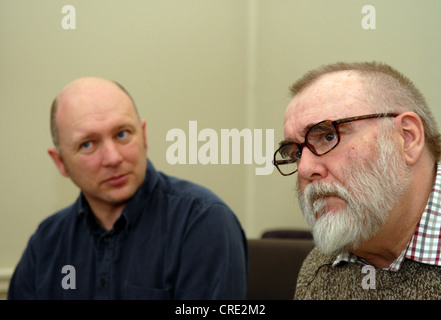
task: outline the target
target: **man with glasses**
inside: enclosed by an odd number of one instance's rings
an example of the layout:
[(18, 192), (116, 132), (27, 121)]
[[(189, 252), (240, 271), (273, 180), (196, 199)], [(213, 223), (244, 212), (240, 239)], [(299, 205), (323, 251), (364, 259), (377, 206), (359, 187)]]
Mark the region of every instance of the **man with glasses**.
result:
[(283, 176), (296, 175), (299, 202), (304, 216), (311, 228), (316, 245), (305, 261), (299, 274), (295, 299), (440, 299), (441, 295), (441, 170), (437, 164), (441, 155), (441, 139), (435, 120), (422, 95), (411, 81), (389, 65), (375, 63), (339, 63), (325, 66), (309, 72), (291, 87), (292, 99), (285, 112), (284, 129), (285, 136), (274, 156), (274, 164)]

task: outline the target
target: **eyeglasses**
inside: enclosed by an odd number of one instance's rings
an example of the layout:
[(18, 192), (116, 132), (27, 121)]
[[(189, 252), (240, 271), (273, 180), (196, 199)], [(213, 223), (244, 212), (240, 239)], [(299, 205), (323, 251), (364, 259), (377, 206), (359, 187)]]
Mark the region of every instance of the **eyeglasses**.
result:
[(329, 120), (325, 120), (306, 128), (305, 140), (304, 143), (299, 144), (294, 142), (282, 142), (280, 146), (274, 154), (273, 163), (281, 174), (285, 176), (288, 176), (298, 171), (298, 163), (301, 157), (303, 148), (306, 146), (314, 155), (321, 156), (326, 154), (335, 148), (339, 143), (341, 139), (339, 128), (340, 124), (374, 118), (395, 117), (400, 114), (394, 113), (379, 113), (377, 114), (372, 114), (346, 118), (333, 121)]

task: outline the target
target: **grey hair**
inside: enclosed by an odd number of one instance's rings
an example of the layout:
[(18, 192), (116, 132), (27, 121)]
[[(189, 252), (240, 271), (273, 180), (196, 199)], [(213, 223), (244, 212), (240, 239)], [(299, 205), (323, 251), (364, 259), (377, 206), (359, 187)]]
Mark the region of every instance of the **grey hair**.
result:
[(342, 71), (355, 71), (365, 80), (364, 89), (365, 98), (368, 106), (375, 112), (401, 112), (410, 111), (416, 113), (422, 121), (425, 133), (425, 144), (433, 160), (436, 162), (440, 161), (441, 155), (441, 138), (436, 121), (424, 97), (411, 80), (398, 71), (387, 64), (375, 62), (364, 62), (348, 63), (340, 62), (334, 64), (326, 65), (310, 71), (297, 81), (290, 88), (290, 94), (294, 96), (313, 83), (325, 74)]

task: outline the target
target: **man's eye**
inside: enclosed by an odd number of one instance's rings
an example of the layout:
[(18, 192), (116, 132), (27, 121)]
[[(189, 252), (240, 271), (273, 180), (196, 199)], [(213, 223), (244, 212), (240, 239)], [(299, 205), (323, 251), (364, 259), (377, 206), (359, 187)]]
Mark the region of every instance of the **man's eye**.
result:
[(90, 149), (92, 147), (92, 143), (89, 141), (82, 143), (80, 147), (82, 148), (80, 149)]
[(83, 153), (92, 153), (94, 151), (95, 147), (94, 142), (92, 141), (88, 141), (81, 143), (79, 147), (79, 151)]
[(288, 146), (290, 147), (283, 148), (281, 151), (281, 156), (285, 159), (289, 159), (294, 160), (296, 161), (300, 159), (301, 155), (301, 151), (298, 147), (292, 146)]
[(118, 138), (122, 139), (126, 137), (127, 137), (128, 134), (127, 131), (122, 131), (118, 133), (117, 136)]
[(324, 139), (326, 142), (330, 142), (336, 138), (336, 134), (335, 132), (331, 132), (329, 133), (328, 133), (324, 135)]
[(128, 136), (130, 135), (129, 131), (125, 130), (118, 132), (117, 137), (116, 135), (117, 139), (121, 140), (125, 140), (130, 137)]

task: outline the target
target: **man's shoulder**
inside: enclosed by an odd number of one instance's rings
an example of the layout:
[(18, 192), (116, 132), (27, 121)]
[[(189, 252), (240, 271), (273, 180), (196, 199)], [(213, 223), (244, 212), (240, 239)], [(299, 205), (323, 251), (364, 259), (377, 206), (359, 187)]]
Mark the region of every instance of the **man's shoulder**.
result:
[(330, 265), (334, 262), (334, 258), (326, 255), (321, 252), (317, 247), (314, 247), (313, 249), (308, 255), (304, 261), (302, 266), (302, 270), (303, 276), (308, 278), (314, 276), (317, 270), (326, 265)]
[(49, 238), (57, 237), (57, 233), (58, 234), (65, 232), (65, 227), (71, 227), (72, 221), (75, 217), (74, 211), (75, 203), (58, 211), (50, 215), (41, 221), (34, 235), (34, 237), (44, 238), (48, 239)]
[(158, 185), (158, 191), (167, 194), (168, 196), (178, 198), (184, 201), (198, 202), (213, 205), (217, 204), (219, 205), (226, 206), (225, 202), (216, 194), (210, 189), (197, 183), (184, 179), (173, 176), (168, 175), (164, 173), (160, 172), (160, 182)]
[(297, 286), (300, 287), (308, 286), (310, 282), (312, 282), (316, 276), (318, 271), (323, 267), (332, 265), (334, 260), (330, 257), (324, 254), (316, 247), (315, 246), (311, 252), (308, 255), (304, 261), (300, 270), (298, 278)]

